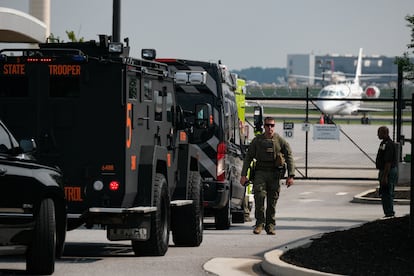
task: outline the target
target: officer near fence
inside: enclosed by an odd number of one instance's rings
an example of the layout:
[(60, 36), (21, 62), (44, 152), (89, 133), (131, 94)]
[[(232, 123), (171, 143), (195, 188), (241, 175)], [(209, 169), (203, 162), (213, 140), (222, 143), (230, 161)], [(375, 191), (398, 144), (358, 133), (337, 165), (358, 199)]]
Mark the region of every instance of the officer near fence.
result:
[(377, 135), (381, 142), (378, 151), (376, 159), (376, 167), (379, 171), (378, 175), (379, 185), (379, 193), (381, 196), (381, 200), (385, 218), (389, 218), (395, 216), (393, 203), (394, 197), (394, 192), (395, 186), (398, 181), (398, 166), (397, 149), (396, 145), (390, 137), (389, 134), (389, 130), (386, 126), (382, 126), (378, 128)]
[[(288, 176), (286, 180), (287, 187), (293, 184), (294, 174), (295, 169), (291, 149), (287, 142), (275, 132), (275, 121), (273, 117), (266, 117), (264, 120), (265, 132), (255, 137), (250, 144), (243, 165), (240, 182), (243, 186), (249, 180), (246, 175), (252, 160), (256, 159), (255, 175), (253, 181), (253, 188), (255, 203), (255, 212), (256, 224), (253, 233), (260, 234), (264, 228), (269, 235), (275, 235), (275, 218), (276, 206), (280, 191), (280, 179), (284, 176), (287, 165)], [(265, 208), (265, 198), (266, 200), (266, 211)]]

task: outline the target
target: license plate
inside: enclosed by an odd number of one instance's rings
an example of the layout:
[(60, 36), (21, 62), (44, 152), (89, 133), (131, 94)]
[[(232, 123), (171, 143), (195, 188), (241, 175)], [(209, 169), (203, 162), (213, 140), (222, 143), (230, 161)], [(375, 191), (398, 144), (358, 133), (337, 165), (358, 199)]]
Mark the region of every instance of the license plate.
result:
[(116, 228), (110, 228), (112, 229), (108, 229), (108, 239), (112, 241), (127, 240), (135, 240), (144, 241), (149, 239), (149, 233), (148, 229), (144, 228), (125, 228), (127, 229), (120, 228), (114, 229)]

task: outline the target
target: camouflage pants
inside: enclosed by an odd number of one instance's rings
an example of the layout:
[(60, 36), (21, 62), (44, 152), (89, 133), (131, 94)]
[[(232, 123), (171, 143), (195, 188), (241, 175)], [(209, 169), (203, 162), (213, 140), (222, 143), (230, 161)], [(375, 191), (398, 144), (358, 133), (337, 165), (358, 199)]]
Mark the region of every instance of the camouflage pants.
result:
[[(270, 229), (274, 229), (275, 225), (275, 220), (276, 206), (280, 191), (280, 186), (279, 182), (280, 178), (279, 173), (275, 171), (265, 171), (258, 170), (256, 173), (255, 178), (253, 183), (253, 187), (255, 203), (255, 210), (256, 226), (261, 225), (265, 227), (266, 231)], [(266, 200), (266, 211), (265, 208), (265, 198)]]

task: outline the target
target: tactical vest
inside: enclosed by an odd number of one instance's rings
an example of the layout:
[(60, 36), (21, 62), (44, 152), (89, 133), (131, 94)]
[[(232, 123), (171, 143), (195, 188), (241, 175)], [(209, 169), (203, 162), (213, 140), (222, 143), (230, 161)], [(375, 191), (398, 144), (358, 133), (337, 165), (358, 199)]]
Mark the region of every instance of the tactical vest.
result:
[(284, 167), (285, 161), (282, 151), (281, 145), (277, 135), (275, 134), (272, 139), (265, 138), (263, 135), (257, 137), (256, 150), (256, 157), (257, 161), (256, 168), (259, 169), (275, 169)]

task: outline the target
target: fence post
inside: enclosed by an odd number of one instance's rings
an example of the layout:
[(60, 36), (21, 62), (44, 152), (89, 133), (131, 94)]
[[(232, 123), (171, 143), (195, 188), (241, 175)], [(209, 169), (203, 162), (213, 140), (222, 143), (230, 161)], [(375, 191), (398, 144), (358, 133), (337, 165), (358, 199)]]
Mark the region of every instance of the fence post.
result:
[[(410, 164), (411, 166), (410, 180), (411, 184), (410, 189), (410, 217), (409, 222), (410, 220), (410, 227), (409, 225), (410, 231), (409, 235), (413, 241), (414, 239), (414, 200), (413, 202), (414, 196), (414, 181), (413, 177), (414, 173), (414, 163), (412, 159)], [(414, 133), (414, 129), (412, 124), (411, 126), (411, 157), (414, 156), (413, 141)], [(414, 92), (412, 95), (412, 104), (414, 101)], [(414, 122), (414, 115), (412, 112), (412, 123)]]

